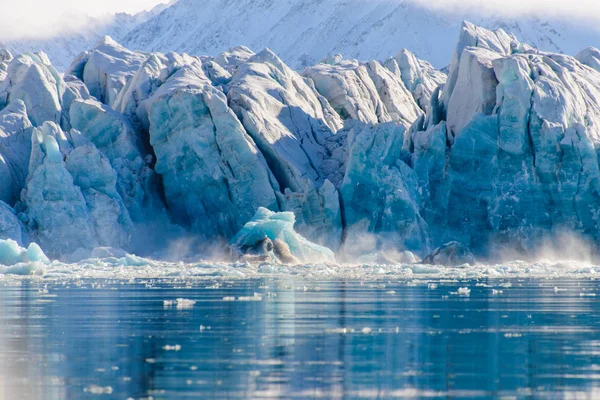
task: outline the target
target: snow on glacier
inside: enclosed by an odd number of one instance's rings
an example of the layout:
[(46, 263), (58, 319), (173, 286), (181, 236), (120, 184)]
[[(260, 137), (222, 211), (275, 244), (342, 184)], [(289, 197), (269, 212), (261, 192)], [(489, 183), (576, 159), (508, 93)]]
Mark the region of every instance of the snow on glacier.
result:
[(403, 84), (399, 77), (376, 61), (370, 61), (364, 64), (360, 64), (355, 60), (342, 60), (337, 63), (321, 63), (306, 69), (302, 74), (313, 81), (318, 92), (326, 98), (334, 109), (345, 119), (355, 119), (367, 123), (375, 124), (392, 121), (402, 122), (405, 126), (410, 126), (421, 113), (412, 96)]
[(319, 243), (326, 240), (329, 245), (338, 247), (341, 242), (341, 232), (336, 223), (340, 220), (338, 196), (332, 195), (335, 190), (328, 182), (340, 182), (342, 178), (341, 167), (343, 160), (334, 156), (339, 148), (341, 137), (335, 134), (342, 126), (342, 120), (325, 99), (315, 89), (311, 81), (306, 79), (283, 63), (274, 53), (267, 49), (249, 58), (248, 62), (237, 67), (225, 89), (230, 106), (264, 157), (279, 187), (276, 193), (281, 210), (295, 211), (300, 231)]
[(52, 121), (59, 124), (65, 129), (69, 129), (68, 112), (71, 103), (74, 99), (88, 97), (87, 92), (80, 92), (81, 86), (71, 84), (63, 79), (53, 66), (49, 64), (47, 57), (43, 53), (33, 54), (28, 53), (18, 56), (11, 60), (8, 65), (6, 78), (0, 84), (0, 108), (4, 108), (10, 103), (20, 100), (25, 104), (28, 118), (34, 126), (40, 126), (46, 121)]
[(13, 57), (11, 53), (7, 49), (1, 48), (0, 49), (0, 82), (4, 80), (6, 78), (8, 66)]
[(406, 49), (402, 49), (395, 57), (388, 58), (384, 63), (385, 67), (389, 69), (392, 73), (402, 80), (406, 88), (410, 91), (420, 108), (425, 111), (436, 88), (445, 83), (447, 78), (445, 73), (436, 69), (427, 61), (418, 59), (413, 53)]
[(588, 47), (580, 52), (576, 55), (577, 60), (593, 69), (600, 72), (600, 51), (596, 48), (592, 47)]
[(123, 47), (106, 35), (96, 45), (92, 50), (84, 52), (77, 57), (65, 73), (67, 75), (72, 75), (82, 80), (86, 85), (91, 95), (107, 105), (112, 106), (119, 92), (127, 82), (135, 73), (146, 59), (149, 55), (139, 52), (132, 51)]

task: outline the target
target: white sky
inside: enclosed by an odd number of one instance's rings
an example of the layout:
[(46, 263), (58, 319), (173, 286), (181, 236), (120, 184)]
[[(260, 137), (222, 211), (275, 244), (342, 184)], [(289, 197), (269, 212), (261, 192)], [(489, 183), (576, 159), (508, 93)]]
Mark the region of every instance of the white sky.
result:
[[(101, 16), (108, 13), (121, 12), (127, 12), (131, 13), (150, 8), (168, 0), (0, 0), (0, 38), (20, 36), (26, 33), (32, 33), (36, 36), (42, 36), (55, 30), (57, 23), (65, 13), (72, 14), (81, 12), (94, 16)], [(600, 0), (411, 0), (429, 7), (459, 12), (476, 13), (508, 16), (519, 14), (533, 14), (543, 17), (562, 17), (568, 19), (575, 19), (600, 24)], [(63, 19), (60, 25), (74, 24)], [(383, 1), (381, 0), (362, 0), (366, 1)]]

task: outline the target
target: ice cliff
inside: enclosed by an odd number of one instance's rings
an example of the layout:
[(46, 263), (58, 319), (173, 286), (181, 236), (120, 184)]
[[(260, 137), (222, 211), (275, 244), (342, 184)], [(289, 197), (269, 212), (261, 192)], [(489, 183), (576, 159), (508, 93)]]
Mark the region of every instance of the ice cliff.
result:
[[(448, 81), (440, 95), (434, 96), (428, 116), (415, 125), (412, 135), (412, 165), (420, 179), (421, 192), (426, 193), (423, 210), (431, 232), (438, 241), (458, 240), (481, 253), (507, 246), (523, 253), (530, 251), (549, 232), (560, 230), (575, 231), (597, 240), (599, 231), (597, 210), (599, 173), (598, 164), (600, 109), (600, 76), (597, 71), (569, 56), (540, 52), (522, 44), (502, 31), (492, 32), (465, 23), (461, 30), (459, 42), (450, 70)], [(579, 57), (591, 64), (593, 51), (588, 51)]]
[(600, 174), (598, 154), (600, 147), (600, 53), (589, 47), (575, 57), (540, 52), (502, 31), (490, 31), (464, 22), (447, 76), (405, 49), (385, 60), (360, 62), (337, 55), (296, 72), (268, 48), (257, 53), (240, 46), (213, 58), (174, 53), (146, 53), (129, 50), (107, 37), (75, 59), (66, 74), (58, 74), (44, 53), (13, 55), (0, 50), (0, 239), (11, 239), (23, 247), (36, 242), (52, 259), (99, 254), (98, 248), (122, 249), (142, 254), (166, 254), (171, 243), (186, 238), (201, 252), (216, 246), (237, 248), (237, 256), (249, 254), (276, 261), (305, 262), (341, 260), (355, 262), (379, 254), (412, 254), (425, 257), (434, 247), (484, 258), (505, 247), (523, 253), (533, 250), (543, 236), (565, 230), (596, 241), (600, 238)]

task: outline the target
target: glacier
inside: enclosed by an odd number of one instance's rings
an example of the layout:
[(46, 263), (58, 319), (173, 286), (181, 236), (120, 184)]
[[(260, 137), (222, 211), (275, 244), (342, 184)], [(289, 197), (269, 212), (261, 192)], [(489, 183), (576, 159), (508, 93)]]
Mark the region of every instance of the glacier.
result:
[(208, 257), (215, 254), (234, 260), (286, 263), (355, 263), (363, 260), (437, 263), (452, 265), (499, 259), (503, 253), (525, 258), (568, 232), (594, 245), (600, 238), (600, 166), (600, 50), (587, 47), (574, 57), (540, 51), (502, 30), (493, 31), (464, 22), (448, 70), (443, 73), (405, 48), (382, 60), (356, 61), (337, 54), (295, 71), (269, 48), (257, 52), (240, 45), (214, 57), (130, 50), (107, 36), (76, 57), (65, 73), (59, 73), (44, 52), (13, 54), (0, 50), (0, 240), (11, 240), (23, 249), (35, 244), (51, 259), (66, 261), (87, 258), (123, 258), (125, 264), (144, 263), (131, 254), (153, 258)]

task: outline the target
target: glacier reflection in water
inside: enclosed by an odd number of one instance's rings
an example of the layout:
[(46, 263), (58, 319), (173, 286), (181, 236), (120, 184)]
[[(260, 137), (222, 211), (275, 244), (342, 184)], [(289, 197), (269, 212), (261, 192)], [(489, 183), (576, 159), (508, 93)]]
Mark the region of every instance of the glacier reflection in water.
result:
[(600, 307), (597, 282), (592, 279), (500, 279), (417, 281), (402, 279), (368, 282), (356, 280), (312, 280), (280, 277), (231, 281), (224, 278), (207, 281), (163, 280), (90, 280), (62, 282), (25, 279), (16, 283), (0, 283), (0, 399), (10, 399), (137, 398), (301, 398), (322, 396), (326, 398), (455, 397), (536, 396), (554, 398), (566, 393), (585, 398), (600, 396)]

